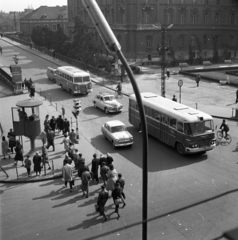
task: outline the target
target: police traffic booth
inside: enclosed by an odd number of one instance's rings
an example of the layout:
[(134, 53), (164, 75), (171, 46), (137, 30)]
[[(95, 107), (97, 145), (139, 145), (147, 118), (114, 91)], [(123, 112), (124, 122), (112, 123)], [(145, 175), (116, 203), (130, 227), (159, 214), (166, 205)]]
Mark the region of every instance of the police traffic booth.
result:
[(12, 65), (11, 64), (10, 69), (12, 76), (12, 82), (14, 85), (14, 93), (17, 94), (23, 93), (22, 82), (22, 73), (21, 66), (17, 65)]
[(42, 101), (30, 99), (20, 101), (16, 103), (16, 107), (12, 107), (12, 117), (14, 133), (18, 136), (25, 136), (29, 138), (31, 143), (31, 150), (34, 150), (35, 146), (35, 138), (40, 134), (41, 130), (40, 115), (40, 111), (39, 106), (43, 104)]

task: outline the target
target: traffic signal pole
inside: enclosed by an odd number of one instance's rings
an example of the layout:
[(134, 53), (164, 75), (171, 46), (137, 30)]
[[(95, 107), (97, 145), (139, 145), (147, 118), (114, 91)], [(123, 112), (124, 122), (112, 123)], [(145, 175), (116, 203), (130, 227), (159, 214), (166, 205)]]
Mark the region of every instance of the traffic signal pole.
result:
[(165, 27), (162, 27), (162, 44), (161, 42), (162, 46), (161, 53), (162, 53), (162, 57), (161, 61), (162, 59), (161, 70), (161, 96), (164, 97), (165, 97), (166, 90), (165, 75), (166, 70), (165, 53)]

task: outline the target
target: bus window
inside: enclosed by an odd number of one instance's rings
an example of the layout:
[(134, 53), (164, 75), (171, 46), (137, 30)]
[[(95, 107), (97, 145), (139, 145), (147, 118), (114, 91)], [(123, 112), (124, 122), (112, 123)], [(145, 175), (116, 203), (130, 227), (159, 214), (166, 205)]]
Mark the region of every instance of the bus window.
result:
[(164, 115), (164, 124), (168, 124), (168, 116)]
[(88, 76), (86, 76), (82, 78), (83, 82), (90, 82), (90, 77)]
[(82, 83), (82, 77), (74, 77), (74, 83)]
[(182, 134), (184, 132), (183, 125), (183, 123), (181, 122), (177, 122), (177, 131), (181, 132)]
[(189, 136), (193, 135), (192, 134), (191, 127), (190, 129), (190, 124), (189, 123), (185, 123), (184, 126), (184, 133)]
[(169, 123), (170, 127), (177, 129), (176, 128), (176, 124), (177, 120), (174, 118), (170, 118), (170, 122)]
[(144, 108), (146, 108), (146, 112), (147, 116), (151, 116), (150, 117), (152, 116), (152, 112), (151, 108), (147, 107)]

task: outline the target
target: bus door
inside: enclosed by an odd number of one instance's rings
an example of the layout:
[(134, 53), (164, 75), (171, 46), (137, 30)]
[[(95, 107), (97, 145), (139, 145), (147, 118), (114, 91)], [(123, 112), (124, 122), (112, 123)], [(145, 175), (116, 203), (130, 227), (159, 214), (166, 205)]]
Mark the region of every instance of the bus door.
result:
[(174, 146), (176, 141), (176, 137), (177, 133), (176, 135), (177, 129), (177, 120), (174, 118), (170, 117), (169, 120), (169, 127), (168, 134), (169, 140), (168, 144), (172, 146)]
[(169, 138), (168, 131), (169, 130), (168, 123), (168, 117), (166, 116), (167, 115), (161, 114), (161, 118), (160, 131), (160, 137), (161, 141), (166, 142), (164, 143), (168, 143)]

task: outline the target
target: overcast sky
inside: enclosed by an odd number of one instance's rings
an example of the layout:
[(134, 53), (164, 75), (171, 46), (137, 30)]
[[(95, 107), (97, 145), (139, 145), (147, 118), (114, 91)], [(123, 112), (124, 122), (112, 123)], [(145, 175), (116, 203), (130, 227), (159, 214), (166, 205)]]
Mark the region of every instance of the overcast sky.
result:
[(0, 0), (0, 11), (8, 12), (11, 11), (25, 11), (23, 10), (27, 8), (31, 8), (35, 9), (41, 6), (53, 6), (60, 5), (58, 6), (67, 5), (67, 0)]

